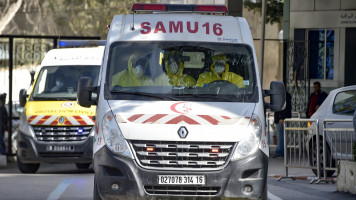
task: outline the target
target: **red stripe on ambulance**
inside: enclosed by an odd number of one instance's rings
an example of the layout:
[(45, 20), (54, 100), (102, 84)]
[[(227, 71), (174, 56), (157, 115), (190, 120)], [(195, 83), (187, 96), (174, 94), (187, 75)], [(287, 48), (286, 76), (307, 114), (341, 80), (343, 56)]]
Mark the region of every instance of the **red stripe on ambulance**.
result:
[(32, 115), (34, 116), (30, 116), (28, 119), (28, 123), (30, 124), (37, 116), (38, 115)]
[(74, 119), (76, 119), (77, 123), (78, 121), (80, 125), (86, 125), (86, 122), (79, 116), (73, 116)]
[(226, 116), (220, 116), (223, 117), (225, 119), (232, 119), (230, 117)]
[(38, 121), (37, 124), (37, 125), (41, 125), (45, 123), (47, 120), (48, 119), (52, 116), (46, 115), (48, 116), (45, 116)]
[(147, 123), (152, 123), (150, 124), (154, 123), (163, 117), (167, 116), (167, 114), (157, 114), (153, 116), (143, 122), (144, 124)]
[(166, 124), (177, 124), (181, 122), (185, 122), (190, 125), (197, 125), (201, 124), (191, 118), (184, 115), (181, 115), (165, 123)]
[(142, 114), (136, 114), (138, 115), (134, 115), (129, 118), (127, 119), (132, 122), (136, 120), (142, 116), (144, 115)]
[[(28, 124), (33, 125), (60, 125), (59, 121), (58, 121), (61, 116), (46, 115), (40, 116), (42, 115), (30, 115), (32, 116), (28, 116)], [(94, 119), (93, 121), (93, 116), (87, 116), (83, 115), (85, 116), (79, 116), (65, 117), (64, 125), (94, 125), (95, 121)]]
[(197, 115), (200, 117), (204, 119), (214, 125), (218, 125), (219, 123), (220, 122), (211, 116), (207, 115)]

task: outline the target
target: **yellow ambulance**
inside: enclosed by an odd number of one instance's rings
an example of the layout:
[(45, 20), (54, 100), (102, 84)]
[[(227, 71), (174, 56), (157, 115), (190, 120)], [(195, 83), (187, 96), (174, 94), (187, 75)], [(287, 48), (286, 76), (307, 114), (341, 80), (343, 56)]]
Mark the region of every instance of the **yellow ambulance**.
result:
[(20, 127), (17, 139), (17, 161), (18, 169), (24, 173), (35, 173), (39, 168), (41, 163), (75, 163), (78, 169), (86, 169), (91, 165), (93, 151), (92, 151), (94, 131), (93, 127), (95, 123), (95, 115), (96, 107), (84, 108), (77, 104), (76, 100), (76, 96), (78, 81), (83, 76), (92, 78), (94, 84), (97, 82), (105, 46), (97, 47), (73, 48), (63, 48), (50, 50), (45, 56), (41, 64), (41, 68), (36, 78), (29, 96), (24, 89), (20, 91), (20, 104), (25, 105), (24, 110), (20, 118)]

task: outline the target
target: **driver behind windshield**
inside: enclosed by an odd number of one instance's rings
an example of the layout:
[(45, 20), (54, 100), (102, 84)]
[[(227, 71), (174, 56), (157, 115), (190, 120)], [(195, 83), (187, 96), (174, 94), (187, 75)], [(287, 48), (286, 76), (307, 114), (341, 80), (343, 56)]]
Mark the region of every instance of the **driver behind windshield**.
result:
[(219, 80), (223, 80), (228, 81), (233, 84), (234, 84), (240, 88), (244, 88), (243, 79), (241, 76), (229, 71), (229, 64), (227, 63), (228, 59), (226, 55), (222, 54), (217, 55), (213, 56), (212, 61), (210, 68), (211, 71), (200, 74), (196, 85), (200, 87), (201, 87), (205, 86), (210, 83)]
[(155, 85), (158, 86), (186, 86), (191, 87), (196, 85), (196, 83), (195, 79), (191, 76), (183, 73), (184, 68), (184, 64), (183, 59), (181, 53), (177, 51), (174, 51), (167, 54), (164, 59), (164, 64), (165, 70), (167, 74), (164, 73), (159, 76), (155, 79)]
[(154, 84), (153, 80), (148, 76), (144, 74), (148, 65), (149, 61), (147, 57), (145, 56), (139, 56), (137, 52), (135, 52), (130, 55), (128, 62), (128, 68), (114, 75), (112, 79), (112, 84), (113, 86), (118, 85), (125, 87), (147, 86), (153, 86)]

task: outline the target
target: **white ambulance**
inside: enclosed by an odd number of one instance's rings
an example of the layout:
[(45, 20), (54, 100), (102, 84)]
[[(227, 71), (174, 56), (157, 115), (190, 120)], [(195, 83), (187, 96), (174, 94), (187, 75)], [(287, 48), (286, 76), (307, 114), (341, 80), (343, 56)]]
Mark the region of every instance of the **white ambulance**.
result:
[[(78, 82), (81, 76), (91, 77), (96, 86), (105, 47), (100, 45), (99, 47), (63, 48), (50, 50), (45, 56), (41, 64), (41, 68), (35, 80), (29, 96), (24, 88), (20, 92), (20, 104), (25, 106), (20, 119), (20, 125), (17, 137), (17, 164), (20, 171), (24, 173), (35, 173), (39, 168), (41, 163), (75, 163), (78, 169), (87, 169), (92, 164), (94, 128), (96, 107), (84, 108), (77, 104), (76, 97)], [(61, 41), (58, 45), (62, 46), (65, 41)]]
[[(257, 61), (250, 29), (245, 19), (226, 15), (227, 7), (220, 5), (134, 4), (132, 8), (133, 14), (115, 16), (110, 26), (104, 58), (97, 87), (90, 87), (92, 81), (89, 77), (80, 79), (78, 87), (78, 103), (86, 108), (97, 104), (97, 114), (93, 161), (95, 174), (94, 187), (94, 199), (120, 199), (153, 198), (158, 199), (183, 198), (192, 199), (197, 197), (210, 198), (236, 198), (265, 199), (267, 195), (267, 178), (269, 147), (265, 127), (265, 109), (276, 111), (283, 107), (285, 100), (284, 83), (272, 81), (270, 90), (263, 90), (259, 79)], [(265, 103), (263, 98), (270, 95), (271, 103)], [(92, 94), (97, 94), (97, 98), (93, 99)]]

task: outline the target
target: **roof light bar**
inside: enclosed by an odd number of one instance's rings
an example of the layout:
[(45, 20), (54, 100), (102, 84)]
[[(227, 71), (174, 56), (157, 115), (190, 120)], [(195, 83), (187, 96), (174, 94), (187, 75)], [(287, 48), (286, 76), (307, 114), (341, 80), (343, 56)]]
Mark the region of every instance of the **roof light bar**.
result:
[(211, 12), (213, 11), (215, 13), (228, 13), (228, 10), (226, 6), (224, 5), (196, 5), (195, 7), (195, 11), (198, 12)]
[(106, 42), (106, 40), (60, 40), (58, 43), (59, 48), (78, 47), (88, 47), (101, 46), (105, 46)]
[(152, 4), (137, 3), (133, 4), (133, 5), (131, 9), (131, 11), (144, 11), (148, 12), (159, 11), (166, 11), (166, 9), (165, 4)]
[(211, 13), (216, 13), (227, 14), (228, 12), (228, 8), (224, 5), (204, 5), (184, 4), (152, 4), (136, 3), (132, 5), (131, 11), (138, 12), (190, 12)]

